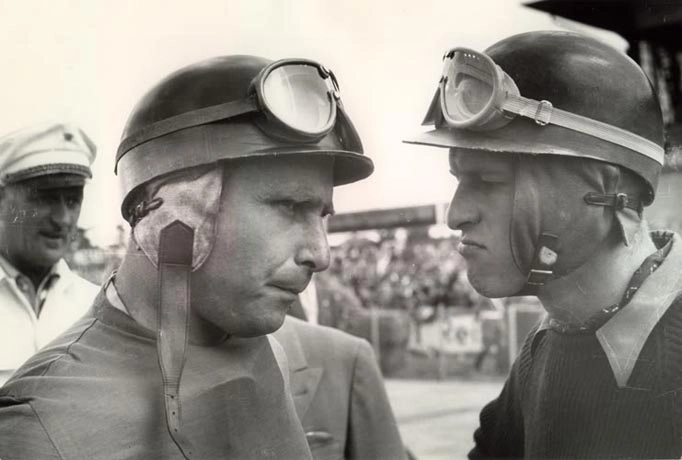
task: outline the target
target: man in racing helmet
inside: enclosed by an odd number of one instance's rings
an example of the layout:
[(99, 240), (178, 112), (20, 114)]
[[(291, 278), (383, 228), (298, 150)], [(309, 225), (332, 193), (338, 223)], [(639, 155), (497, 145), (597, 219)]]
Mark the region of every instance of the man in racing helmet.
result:
[(450, 148), (450, 169), (459, 181), (448, 214), (448, 226), (462, 232), (458, 249), (467, 262), (469, 282), (479, 293), (491, 297), (536, 295), (546, 311), (545, 319), (530, 332), (499, 397), (483, 409), (470, 458), (520, 457), (543, 458), (680, 458), (682, 451), (682, 245), (677, 234), (662, 231), (650, 233), (643, 217), (643, 208), (652, 202), (664, 158), (662, 118), (656, 95), (642, 70), (627, 56), (594, 39), (566, 32), (530, 32), (506, 38), (482, 52), (457, 47), (444, 56), (444, 71), (425, 123), (436, 127), (406, 142)]
[[(291, 304), (313, 275), (330, 264), (324, 219), (333, 212), (332, 187), (364, 179), (374, 170), (341, 103), (336, 80), (327, 68), (308, 60), (271, 61), (253, 56), (228, 56), (205, 60), (178, 70), (153, 87), (131, 112), (117, 153), (116, 166), (123, 190), (122, 214), (133, 227), (128, 251), (117, 273), (106, 283), (88, 315), (19, 370), (0, 393), (0, 458), (109, 458), (189, 458), (302, 459), (312, 457), (290, 393), (286, 360), (280, 345), (268, 335), (280, 327)], [(393, 422), (394, 446), (403, 451), (390, 409), (385, 422)], [(314, 369), (308, 378), (323, 376)]]

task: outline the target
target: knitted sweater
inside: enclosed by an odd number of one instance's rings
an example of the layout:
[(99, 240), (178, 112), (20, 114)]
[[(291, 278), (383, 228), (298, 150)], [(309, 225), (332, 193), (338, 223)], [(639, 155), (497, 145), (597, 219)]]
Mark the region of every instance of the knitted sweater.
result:
[[(634, 364), (625, 384), (619, 385), (607, 352), (597, 333), (579, 334), (563, 334), (551, 329), (531, 331), (500, 395), (482, 410), (479, 428), (474, 435), (476, 445), (469, 454), (469, 458), (679, 458), (682, 454), (682, 292), (678, 287), (682, 272), (679, 243), (666, 258), (667, 268), (676, 267), (679, 274), (675, 283), (657, 286), (658, 290), (674, 289), (673, 301), (666, 303), (663, 315), (652, 328), (638, 354), (626, 356)], [(641, 332), (635, 328), (618, 332), (635, 336)], [(646, 283), (657, 283), (657, 277), (652, 275)]]

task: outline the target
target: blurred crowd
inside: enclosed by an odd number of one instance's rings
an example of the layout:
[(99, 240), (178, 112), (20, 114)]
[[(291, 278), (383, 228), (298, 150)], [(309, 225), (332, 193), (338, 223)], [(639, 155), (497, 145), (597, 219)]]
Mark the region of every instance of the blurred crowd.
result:
[(442, 239), (418, 238), (382, 238), (377, 242), (362, 238), (352, 238), (332, 249), (332, 262), (327, 276), (335, 276), (342, 284), (351, 288), (363, 307), (400, 310), (417, 314), (421, 306), (452, 306), (473, 308), (486, 301), (473, 290), (466, 279), (466, 268), (463, 260), (455, 248), (460, 240), (455, 236)]

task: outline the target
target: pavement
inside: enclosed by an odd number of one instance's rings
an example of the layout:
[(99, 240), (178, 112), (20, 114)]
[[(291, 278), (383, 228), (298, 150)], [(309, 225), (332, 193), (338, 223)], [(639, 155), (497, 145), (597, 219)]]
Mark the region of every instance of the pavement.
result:
[(503, 378), (482, 376), (453, 380), (417, 380), (387, 379), (385, 383), (404, 443), (419, 460), (466, 459), (466, 455), (473, 445), (473, 433), (478, 425), (478, 414), (483, 406), (498, 395), (504, 382)]

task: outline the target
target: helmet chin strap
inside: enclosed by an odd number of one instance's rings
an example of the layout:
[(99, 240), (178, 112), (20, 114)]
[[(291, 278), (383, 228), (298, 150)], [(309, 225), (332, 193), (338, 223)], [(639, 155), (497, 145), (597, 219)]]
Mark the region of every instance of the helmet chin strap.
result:
[[(538, 240), (525, 285), (516, 295), (537, 295), (538, 289), (557, 277), (553, 270), (558, 260), (558, 235), (542, 231)], [(619, 229), (623, 244), (628, 247), (639, 227), (638, 222), (631, 223), (632, 219), (628, 219), (629, 213), (636, 212), (640, 217), (643, 210), (643, 205), (641, 200), (631, 197), (624, 193), (604, 194), (589, 192), (583, 197), (586, 204), (597, 206), (613, 207), (614, 213), (614, 220)]]
[[(164, 401), (168, 430), (173, 440), (186, 459), (193, 458), (194, 448), (181, 429), (180, 385), (188, 341), (190, 304), (190, 273), (201, 266), (211, 252), (215, 235), (215, 221), (219, 208), (222, 189), (223, 167), (216, 167), (209, 170), (201, 169), (175, 177), (171, 177), (158, 184), (145, 200), (136, 207), (134, 237), (145, 255), (157, 269), (159, 304), (157, 308), (157, 355), (163, 381)], [(196, 190), (202, 190), (201, 196), (197, 195)]]
[(188, 340), (190, 291), (190, 275), (192, 268), (194, 230), (179, 220), (175, 220), (160, 231), (158, 262), (158, 284), (160, 304), (157, 313), (158, 322), (157, 333), (157, 354), (163, 380), (164, 401), (168, 430), (173, 440), (186, 459), (192, 459), (194, 450), (192, 445), (181, 430), (181, 407), (179, 391)]
[(520, 296), (533, 295), (537, 295), (538, 289), (554, 278), (554, 267), (558, 258), (558, 236), (550, 233), (541, 233), (524, 287), (515, 295)]

